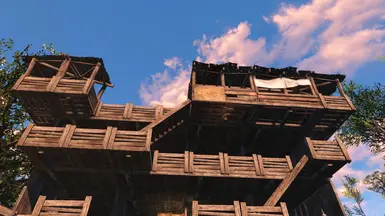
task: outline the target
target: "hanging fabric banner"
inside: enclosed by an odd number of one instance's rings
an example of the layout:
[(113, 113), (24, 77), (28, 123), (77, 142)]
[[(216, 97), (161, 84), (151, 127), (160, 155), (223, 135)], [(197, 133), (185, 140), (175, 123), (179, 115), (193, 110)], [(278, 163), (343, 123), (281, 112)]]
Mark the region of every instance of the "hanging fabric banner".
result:
[(309, 79), (300, 79), (296, 80), (287, 78), (275, 78), (277, 79), (266, 80), (258, 79), (254, 79), (254, 82), (256, 87), (269, 88), (275, 89), (292, 88), (298, 86), (304, 86), (311, 85), (311, 83)]

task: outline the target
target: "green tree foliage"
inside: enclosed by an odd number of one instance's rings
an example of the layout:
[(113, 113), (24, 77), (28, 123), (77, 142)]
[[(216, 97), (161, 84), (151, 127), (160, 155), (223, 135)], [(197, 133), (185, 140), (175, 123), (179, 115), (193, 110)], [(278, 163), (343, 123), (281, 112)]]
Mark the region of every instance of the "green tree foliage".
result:
[(0, 204), (10, 207), (15, 200), (21, 188), (27, 180), (31, 169), (31, 165), (25, 155), (20, 150), (15, 147), (16, 143), (22, 132), (25, 124), (30, 119), (24, 110), (19, 101), (11, 92), (12, 87), (20, 76), (26, 71), (26, 65), (22, 59), (22, 55), (35, 55), (54, 54), (56, 53), (52, 45), (49, 46), (43, 45), (42, 49), (36, 52), (31, 52), (31, 45), (26, 46), (23, 50), (20, 51), (14, 50), (14, 42), (10, 39), (0, 39), (0, 84), (1, 88), (0, 95)]
[(344, 206), (346, 214), (350, 216), (351, 215), (353, 215), (366, 216), (366, 215), (363, 210), (361, 205), (364, 199), (363, 198), (359, 189), (357, 181), (355, 178), (348, 175), (345, 175), (343, 180), (342, 181), (344, 187), (343, 194), (345, 196), (354, 200), (356, 204), (352, 207), (350, 208), (346, 206)]
[(372, 152), (376, 154), (383, 152), (385, 152), (385, 86), (378, 84), (372, 86), (364, 87), (353, 82), (349, 82), (344, 84), (345, 91), (352, 101), (352, 102), (356, 107), (356, 111), (341, 128), (339, 135), (343, 140), (347, 146), (355, 146), (362, 144), (369, 146)]
[(368, 187), (368, 189), (378, 193), (382, 195), (383, 198), (385, 198), (385, 172), (376, 171), (370, 175), (366, 176), (365, 180), (364, 178), (364, 182)]

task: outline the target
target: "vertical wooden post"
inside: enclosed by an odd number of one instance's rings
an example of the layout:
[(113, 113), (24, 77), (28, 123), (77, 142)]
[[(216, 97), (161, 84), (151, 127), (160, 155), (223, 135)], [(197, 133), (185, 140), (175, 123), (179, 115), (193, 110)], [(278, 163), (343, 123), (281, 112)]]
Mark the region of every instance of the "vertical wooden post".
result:
[(337, 136), (336, 137), (336, 141), (341, 150), (344, 155), (346, 160), (350, 163), (351, 162), (351, 158), (341, 139)]
[(32, 213), (31, 216), (38, 216), (43, 206), (46, 199), (46, 196), (39, 196), (38, 201), (36, 203)]
[(249, 74), (249, 79), (250, 85), (252, 90), (255, 91), (255, 85), (253, 76), (250, 72)]
[(115, 139), (117, 132), (117, 127), (113, 127), (110, 135), (107, 147), (107, 149), (113, 149), (113, 145), (115, 141)]
[(192, 173), (194, 172), (194, 152), (189, 152), (189, 172)]
[(248, 211), (247, 207), (246, 202), (241, 202), (241, 215), (244, 216), (248, 216)]
[(69, 145), (73, 135), (76, 129), (76, 125), (71, 125), (71, 127), (68, 132), (65, 139), (64, 143), (62, 145), (63, 148), (67, 148)]
[(256, 154), (252, 154), (253, 159), (255, 167), (255, 171), (257, 176), (261, 175), (260, 165), (259, 164), (258, 159)]
[(106, 90), (107, 85), (103, 84), (103, 85), (100, 89), (97, 95), (97, 100), (100, 100), (102, 96), (103, 95), (105, 90)]
[(313, 77), (309, 77), (311, 84), (311, 88), (313, 89), (312, 92), (316, 94), (316, 95), (320, 100), (324, 108), (327, 108), (327, 105), (325, 100), (322, 94), (320, 94), (317, 88)]
[(157, 164), (159, 152), (160, 151), (156, 150), (155, 149), (153, 157), (152, 172), (156, 172), (157, 170)]
[(69, 58), (64, 60), (63, 61), (56, 75), (52, 77), (52, 78), (50, 82), (47, 87), (47, 91), (52, 92), (54, 92), (57, 86), (60, 81), (64, 76), (68, 69), (71, 60)]
[(308, 158), (305, 154), (288, 175), (280, 184), (270, 197), (266, 202), (264, 205), (265, 206), (275, 206), (287, 189), (297, 176), (306, 164), (308, 160)]
[(241, 216), (241, 212), (240, 205), (239, 201), (234, 201), (234, 208), (235, 216)]
[(30, 123), (26, 128), (23, 133), (19, 140), (18, 141), (17, 145), (20, 146), (22, 146), (27, 138), (32, 129), (35, 125), (34, 123)]
[(219, 152), (219, 156), (220, 168), (220, 172), (221, 174), (225, 174), (225, 170), (224, 157), (222, 152)]
[(127, 119), (131, 118), (133, 108), (133, 104), (129, 103), (126, 103), (125, 106), (123, 117), (123, 118)]
[(265, 175), (264, 167), (263, 160), (263, 159), (261, 155), (257, 155), (258, 162), (260, 170), (261, 175)]
[(348, 103), (352, 110), (353, 110), (357, 109), (355, 107), (348, 96), (346, 95), (340, 82), (339, 79), (334, 80), (336, 81), (339, 92), (341, 96), (345, 98), (346, 102)]
[(307, 144), (309, 148), (309, 150), (311, 154), (312, 159), (317, 159), (317, 156), (315, 151), (314, 148), (312, 140), (308, 137), (305, 138)]
[(224, 72), (221, 72), (220, 77), (221, 75), (221, 86), (224, 87), (226, 86), (225, 80), (225, 76)]
[(82, 211), (80, 215), (81, 216), (87, 216), (90, 205), (92, 198), (91, 196), (86, 196), (83, 206)]
[(184, 153), (184, 172), (187, 173), (189, 172), (189, 153), (190, 152), (186, 151)]
[(58, 144), (59, 147), (63, 147), (66, 140), (67, 135), (70, 131), (72, 127), (72, 125), (71, 124), (67, 124), (65, 127), (61, 137), (60, 138)]
[(146, 151), (150, 151), (151, 149), (151, 145), (152, 133), (152, 129), (148, 129), (147, 133), (146, 144), (145, 149), (146, 147)]
[(98, 62), (95, 67), (90, 76), (87, 80), (85, 85), (83, 89), (83, 94), (87, 94), (93, 85), (94, 81), (94, 80), (96, 76), (99, 71), (99, 69), (101, 65), (101, 64), (102, 63)]
[(32, 58), (32, 59), (26, 71), (17, 81), (12, 88), (14, 90), (16, 90), (20, 85), (24, 79), (26, 77), (30, 75), (35, 65), (37, 60), (35, 59), (37, 58)]
[(286, 204), (285, 202), (281, 202), (280, 205), (283, 215), (284, 216), (289, 216), (289, 215)]
[(196, 85), (196, 72), (194, 71), (192, 71), (191, 82), (191, 96), (192, 94), (191, 98), (192, 97), (191, 99), (194, 99), (194, 92)]
[(198, 216), (198, 201), (194, 201), (196, 200), (192, 201), (192, 216)]
[(293, 168), (292, 163), (289, 155), (286, 155), (285, 157), (287, 161), (290, 172)]
[(112, 130), (113, 127), (112, 126), (108, 126), (106, 130), (105, 135), (103, 140), (103, 144), (102, 145), (104, 149), (107, 149), (108, 144), (109, 140)]
[(155, 118), (156, 119), (160, 118), (163, 114), (163, 109), (164, 109), (162, 105), (156, 105)]
[(224, 155), (224, 164), (225, 172), (228, 176), (230, 173), (229, 162), (229, 158), (227, 153), (222, 154)]

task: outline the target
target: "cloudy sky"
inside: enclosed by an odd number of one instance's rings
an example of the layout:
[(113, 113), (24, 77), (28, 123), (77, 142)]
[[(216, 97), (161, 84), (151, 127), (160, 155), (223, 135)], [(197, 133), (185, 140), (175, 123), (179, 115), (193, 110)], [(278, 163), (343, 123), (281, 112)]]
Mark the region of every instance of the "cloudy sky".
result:
[[(166, 106), (174, 106), (186, 99), (187, 89), (192, 59), (215, 63), (231, 61), (244, 65), (258, 64), (263, 66), (280, 67), (292, 66), (324, 73), (345, 73), (348, 79), (367, 85), (385, 81), (385, 62), (378, 61), (378, 57), (385, 54), (385, 0), (345, 0), (281, 1), (277, 0), (263, 1), (203, 1), (199, 0), (187, 2), (174, 0), (152, 1), (116, 1), (109, 3), (96, 1), (45, 1), (33, 2), (7, 1), (2, 3), (1, 24), (0, 36), (14, 38), (17, 48), (32, 43), (37, 49), (41, 44), (53, 42), (57, 50), (73, 55), (102, 57), (116, 87), (107, 91), (103, 99), (107, 103), (122, 103), (129, 101), (138, 104), (155, 104), (160, 103)], [(361, 178), (376, 169), (382, 169), (383, 162), (380, 156), (373, 157), (365, 146), (349, 150), (355, 161), (342, 169), (333, 179), (339, 189), (342, 174), (349, 174)], [(369, 192), (363, 187), (365, 198), (364, 208), (368, 211), (368, 215), (383, 215), (382, 206), (385, 202), (380, 196)], [(350, 203), (344, 197), (343, 202)]]

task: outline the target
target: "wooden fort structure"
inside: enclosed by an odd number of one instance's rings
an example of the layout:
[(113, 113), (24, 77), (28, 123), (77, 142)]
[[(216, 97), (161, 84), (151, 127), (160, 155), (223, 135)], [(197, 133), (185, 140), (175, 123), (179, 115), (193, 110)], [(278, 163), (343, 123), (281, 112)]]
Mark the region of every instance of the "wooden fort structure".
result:
[(13, 209), (4, 210), (10, 215), (161, 215), (167, 214), (228, 216), (281, 215), (288, 216), (345, 215), (329, 177), (351, 160), (342, 142), (338, 139), (330, 138), (355, 109), (339, 83), (346, 78), (342, 75), (328, 75), (288, 68), (278, 69), (256, 66), (244, 67), (231, 63), (217, 65), (193, 62), (187, 100), (175, 108), (137, 106), (130, 103), (120, 104), (106, 104), (100, 99), (107, 87), (113, 87), (102, 59), (67, 56), (26, 56), (28, 68), (13, 88), (32, 119), (17, 144), (28, 156), (35, 167), (27, 185), (23, 190)]

